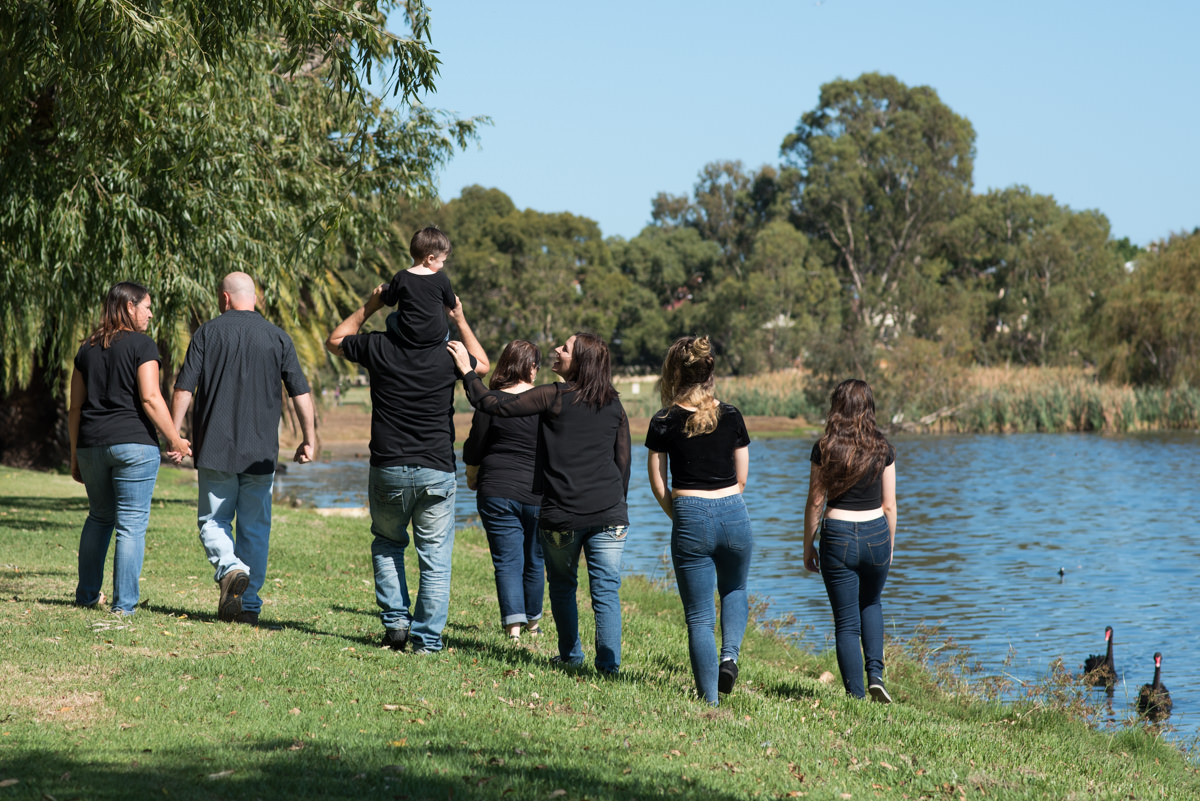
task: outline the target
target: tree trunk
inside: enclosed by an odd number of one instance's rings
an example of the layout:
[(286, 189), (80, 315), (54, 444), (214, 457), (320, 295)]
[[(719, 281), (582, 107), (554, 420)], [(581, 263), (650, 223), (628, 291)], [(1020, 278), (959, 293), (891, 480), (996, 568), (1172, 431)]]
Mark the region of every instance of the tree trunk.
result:
[(34, 367), (30, 384), (0, 397), (0, 463), (12, 467), (43, 469), (59, 469), (69, 462), (69, 436), (67, 420), (67, 400), (65, 391), (56, 393), (52, 381), (57, 377), (58, 371), (43, 369), (40, 357)]

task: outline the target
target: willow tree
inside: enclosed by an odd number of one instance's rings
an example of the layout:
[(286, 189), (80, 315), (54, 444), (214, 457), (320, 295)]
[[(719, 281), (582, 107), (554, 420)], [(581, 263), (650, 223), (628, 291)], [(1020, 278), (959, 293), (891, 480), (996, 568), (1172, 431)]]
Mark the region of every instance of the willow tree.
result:
[[(61, 3), (16, 0), (0, 7), (0, 391), (0, 458), (13, 463), (52, 464), (61, 452), (61, 401), (51, 399), (108, 286), (119, 280), (136, 280), (152, 289), (157, 320), (153, 331), (167, 360), (179, 359), (190, 327), (215, 313), (214, 286), (222, 273), (239, 268), (259, 279), (267, 314), (294, 330), (301, 355), (319, 359), (316, 343), (337, 310), (345, 254), (367, 252), (399, 202), (432, 194), (435, 168), (473, 136), (477, 120), (459, 120), (426, 108), (419, 99), (434, 88), (439, 62), (430, 45), (430, 19), (423, 1), (309, 3), (304, 0), (187, 0)], [(387, 31), (387, 13), (398, 7), (408, 30), (401, 36)]]

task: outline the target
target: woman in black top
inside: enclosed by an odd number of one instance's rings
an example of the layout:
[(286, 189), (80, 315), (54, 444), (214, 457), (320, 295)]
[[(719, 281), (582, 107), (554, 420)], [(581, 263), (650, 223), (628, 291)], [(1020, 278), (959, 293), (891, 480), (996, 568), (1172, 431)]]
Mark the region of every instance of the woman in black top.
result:
[[(714, 361), (708, 337), (682, 337), (671, 346), (664, 361), (659, 388), (664, 407), (651, 419), (645, 443), (649, 450), (648, 469), (652, 492), (672, 522), (671, 545), (672, 560), (688, 628), (689, 654), (698, 695), (716, 707), (720, 693), (730, 693), (738, 676), (737, 662), (749, 614), (747, 583), (753, 545), (750, 521), (742, 495), (748, 476), (748, 434), (739, 410), (714, 398)], [(715, 618), (714, 589), (720, 594), (722, 643), (719, 660), (714, 635)]]
[[(463, 451), (468, 487), (477, 492), (477, 508), (486, 533), (493, 562), (502, 625), (510, 639), (518, 641), (523, 627), (532, 635), (540, 633), (538, 622), (542, 616), (545, 579), (543, 557), (537, 534), (541, 496), (533, 490), (539, 422), (536, 416), (504, 418), (476, 410)], [(488, 386), (506, 403), (533, 388), (540, 362), (540, 352), (532, 342), (515, 339), (504, 348)]]
[(619, 672), (621, 643), (620, 588), (620, 560), (628, 530), (627, 497), (630, 463), (629, 423), (612, 382), (609, 352), (605, 342), (592, 334), (578, 333), (554, 351), (553, 369), (565, 382), (539, 386), (508, 402), (486, 390), (479, 378), (471, 371), (465, 347), (455, 341), (448, 344), (462, 375), (469, 401), (479, 410), (502, 417), (541, 415), (537, 478), (543, 498), (539, 518), (539, 536), (547, 569), (551, 606), (557, 628), (559, 654), (554, 661), (575, 665), (582, 664), (583, 653), (578, 631), (576, 595), (580, 551), (585, 555), (596, 622), (596, 667), (605, 675)]
[(177, 463), (190, 452), (190, 444), (179, 436), (159, 387), (159, 356), (154, 341), (145, 334), (152, 316), (150, 292), (138, 284), (123, 282), (113, 286), (106, 297), (101, 322), (76, 353), (72, 377), (69, 422), (72, 478), (86, 486), (90, 512), (82, 528), (78, 556), (79, 579), (75, 596), (76, 605), (90, 607), (102, 604), (103, 566), (114, 529), (117, 537), (114, 559), (112, 612), (132, 616), (139, 600), (139, 583), (152, 495), (160, 460), (156, 427), (167, 440), (171, 456)]
[[(883, 682), (883, 623), (881, 594), (892, 558), (897, 517), (895, 451), (876, 424), (874, 398), (867, 383), (851, 378), (838, 385), (833, 392), (824, 435), (812, 449), (809, 493), (805, 510), (804, 562), (808, 570), (821, 573), (833, 609), (837, 660), (846, 692), (855, 697), (864, 698), (863, 678), (864, 658), (868, 679), (867, 688), (875, 702), (892, 702)], [(820, 530), (819, 554), (813, 543)]]

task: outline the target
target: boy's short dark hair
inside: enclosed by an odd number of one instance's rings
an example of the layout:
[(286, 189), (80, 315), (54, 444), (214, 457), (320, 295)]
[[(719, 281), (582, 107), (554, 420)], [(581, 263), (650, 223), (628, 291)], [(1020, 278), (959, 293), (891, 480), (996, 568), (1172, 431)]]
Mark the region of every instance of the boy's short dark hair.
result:
[(414, 262), (419, 264), (428, 256), (444, 253), (448, 255), (451, 251), (451, 244), (449, 238), (438, 228), (430, 226), (417, 231), (410, 240), (410, 254)]

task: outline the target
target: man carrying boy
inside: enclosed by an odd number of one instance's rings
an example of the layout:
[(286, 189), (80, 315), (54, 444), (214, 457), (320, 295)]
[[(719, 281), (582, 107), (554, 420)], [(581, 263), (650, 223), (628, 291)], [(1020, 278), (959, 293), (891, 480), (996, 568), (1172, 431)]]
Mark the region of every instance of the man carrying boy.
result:
[[(372, 406), (368, 495), (373, 539), (371, 548), (377, 601), (384, 627), (383, 645), (401, 651), (411, 639), (414, 653), (430, 653), (443, 649), (442, 633), (448, 617), (456, 487), (454, 444), (453, 403), (457, 373), (441, 338), (429, 347), (413, 348), (391, 324), (386, 331), (358, 334), (367, 319), (382, 307), (385, 285), (380, 285), (358, 310), (345, 319), (326, 339), (326, 349), (364, 367), (369, 373)], [(457, 301), (449, 312), (478, 372), (489, 370), (488, 360), (463, 315), (461, 305)], [(421, 570), (415, 607), (411, 607), (404, 565), (410, 523)]]

